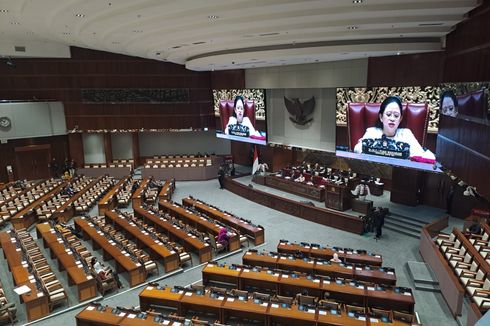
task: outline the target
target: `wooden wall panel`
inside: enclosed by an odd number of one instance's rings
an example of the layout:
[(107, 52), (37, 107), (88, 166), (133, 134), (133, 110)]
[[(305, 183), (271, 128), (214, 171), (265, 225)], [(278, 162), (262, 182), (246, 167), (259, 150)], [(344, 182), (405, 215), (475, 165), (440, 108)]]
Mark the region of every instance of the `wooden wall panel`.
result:
[[(181, 65), (80, 48), (71, 47), (71, 59), (16, 59), (16, 68), (12, 69), (5, 65), (0, 65), (0, 98), (7, 99), (22, 100), (35, 98), (59, 100), (64, 103), (67, 128), (72, 130), (76, 125), (80, 129), (128, 129), (145, 128), (149, 129), (172, 128), (172, 129), (214, 127), (214, 116), (212, 98), (211, 73), (190, 71)], [(122, 104), (94, 104), (82, 103), (81, 90), (93, 88), (189, 88), (189, 103), (142, 104), (138, 103)], [(216, 83), (235, 85), (240, 87), (245, 84), (243, 71), (232, 71), (228, 72), (217, 72), (214, 77)]]
[(20, 147), (34, 145), (50, 145), (51, 151), (51, 157), (57, 158), (56, 159), (61, 166), (68, 155), (68, 140), (67, 136), (53, 136), (49, 137), (29, 138), (22, 139), (10, 140), (5, 144), (0, 144), (0, 182), (7, 182), (8, 178), (5, 166), (10, 165), (13, 167), (14, 177), (18, 178), (16, 173), (15, 150), (16, 147)]
[(77, 167), (80, 167), (84, 165), (84, 157), (83, 140), (82, 135), (81, 133), (77, 133), (75, 134), (68, 134), (68, 142), (70, 158), (74, 160), (76, 164)]
[(469, 18), (462, 22), (450, 33), (446, 36), (446, 57), (444, 69), (443, 80), (447, 82), (480, 81), (486, 81), (490, 80), (490, 35), (488, 32), (490, 29), (490, 1), (484, 1), (479, 7), (470, 12)]
[(403, 55), (398, 55), (382, 57), (370, 57), (368, 61), (368, 72), (367, 87), (382, 86), (424, 86), (437, 85), (442, 82), (444, 62), (444, 51), (437, 52)]

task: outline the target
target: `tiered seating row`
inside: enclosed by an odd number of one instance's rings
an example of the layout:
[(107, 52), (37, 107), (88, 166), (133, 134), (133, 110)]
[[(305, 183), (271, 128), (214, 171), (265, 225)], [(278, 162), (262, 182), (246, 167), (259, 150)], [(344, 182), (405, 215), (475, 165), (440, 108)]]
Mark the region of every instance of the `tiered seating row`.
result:
[[(192, 212), (188, 209), (173, 202), (164, 200), (159, 200), (159, 209), (181, 220), (195, 228), (200, 232), (204, 232), (211, 241), (211, 245), (213, 245), (214, 237), (218, 235), (222, 227), (227, 227), (220, 222), (203, 215), (196, 211)], [(240, 237), (238, 233), (231, 231), (229, 234), (229, 241), (228, 250), (233, 251), (238, 250), (241, 246)]]
[(181, 243), (184, 247), (186, 251), (194, 251), (199, 257), (200, 264), (212, 260), (212, 247), (207, 243), (205, 235), (183, 224), (178, 220), (167, 214), (160, 213), (157, 209), (147, 206), (133, 206), (134, 212), (136, 217), (143, 219), (144, 222), (154, 227), (168, 236), (174, 241)]
[[(170, 272), (178, 268), (181, 265), (179, 252), (166, 241), (162, 242), (156, 234), (148, 232), (144, 229), (140, 229), (139, 221), (128, 213), (124, 213), (112, 210), (114, 211), (106, 211), (105, 215), (106, 223), (112, 224), (117, 231), (124, 232), (125, 238), (134, 238), (134, 241), (139, 249), (143, 249), (150, 254), (151, 259), (156, 260), (162, 260), (166, 272)], [(184, 256), (189, 254), (183, 252)]]
[(223, 324), (231, 317), (245, 318), (249, 320), (258, 320), (264, 325), (282, 324), (293, 325), (370, 325), (379, 321), (392, 325), (415, 325), (413, 314), (402, 313), (370, 308), (339, 304), (338, 302), (324, 301), (318, 303), (311, 297), (301, 296), (296, 300), (288, 297), (272, 296), (255, 292), (251, 296), (248, 292), (234, 289), (230, 290), (215, 288), (190, 287), (190, 289), (179, 287), (170, 288), (157, 285), (149, 285), (139, 295), (141, 309), (145, 310), (153, 306), (162, 306), (176, 308), (179, 315), (184, 315), (190, 310), (216, 315)]
[(262, 267), (255, 267), (243, 265), (220, 265), (216, 263), (207, 263), (202, 272), (204, 286), (213, 283), (228, 283), (241, 290), (253, 289), (286, 296), (301, 293), (306, 291), (310, 296), (368, 307), (387, 309), (413, 313), (415, 302), (412, 290), (408, 288), (381, 286), (377, 284), (349, 279), (324, 276), (314, 274), (288, 271)]
[(84, 301), (97, 296), (96, 280), (89, 267), (90, 261), (93, 256), (77, 237), (73, 235), (70, 230), (58, 224), (53, 227), (48, 223), (37, 224), (36, 229), (38, 238), (42, 239), (44, 247), (49, 249), (51, 254), (51, 258), (56, 258), (58, 261), (59, 271), (66, 271), (70, 285), (76, 285), (78, 294), (79, 301)]
[(94, 251), (102, 248), (104, 260), (109, 260), (114, 259), (116, 263), (116, 272), (127, 272), (130, 286), (134, 286), (142, 283), (146, 280), (147, 270), (145, 267), (145, 260), (148, 262), (147, 255), (136, 249), (135, 245), (131, 243), (125, 238), (111, 227), (105, 225), (104, 218), (92, 218), (87, 216), (75, 220), (75, 227), (78, 232), (82, 232), (86, 240), (91, 239)]
[(473, 237), (473, 242), (478, 248), (478, 249), (467, 239), (461, 231), (455, 228), (450, 235), (439, 234), (435, 241), (443, 255), (465, 289), (471, 300), (477, 305), (478, 309), (483, 313), (490, 309), (490, 266), (486, 260), (490, 248), (486, 245), (482, 245), (483, 238), (487, 236), (488, 228), (484, 228), (484, 233), (479, 237)]
[(126, 176), (118, 181), (98, 202), (98, 214), (103, 215), (107, 210), (111, 210), (117, 207), (118, 204), (117, 195), (120, 192), (124, 189), (126, 183), (130, 182), (131, 178), (130, 176)]
[(30, 289), (28, 293), (21, 295), (22, 300), (25, 304), (27, 317), (29, 321), (48, 315), (55, 305), (67, 301), (68, 297), (63, 287), (52, 271), (50, 265), (40, 250), (33, 238), (24, 230), (17, 230), (13, 229), (9, 232), (4, 232), (0, 233), (0, 241), (4, 254), (13, 277), (14, 285), (18, 287), (24, 285)]
[(73, 204), (74, 205), (76, 214), (82, 214), (87, 212), (93, 207), (100, 197), (104, 195), (115, 183), (115, 181), (112, 177), (104, 176), (105, 177), (98, 178), (95, 184), (74, 201)]
[(299, 243), (292, 243), (287, 240), (280, 240), (276, 250), (280, 253), (299, 254), (309, 257), (313, 257), (330, 260), (336, 252), (340, 260), (348, 263), (361, 264), (373, 266), (382, 266), (382, 256), (377, 254), (369, 253), (365, 250), (360, 249), (356, 250), (349, 248), (331, 247), (327, 247), (312, 243), (311, 244), (303, 242)]
[(92, 303), (79, 313), (76, 316), (76, 326), (89, 325), (99, 325), (101, 321), (104, 321), (104, 325), (108, 326), (111, 325), (115, 326), (124, 325), (129, 326), (146, 325), (150, 326), (157, 325), (169, 325), (173, 326), (190, 325), (224, 326), (223, 324), (213, 323), (194, 317), (191, 319), (187, 319), (174, 313), (168, 314), (161, 314), (151, 311), (146, 312), (132, 309), (119, 307), (115, 308), (99, 305)]
[(171, 180), (165, 182), (160, 191), (158, 197), (159, 199), (170, 200), (171, 200), (173, 194), (175, 190), (176, 185), (175, 183), (175, 179), (171, 179)]
[(333, 277), (339, 277), (393, 286), (396, 285), (396, 277), (394, 269), (387, 267), (368, 266), (356, 264), (333, 263), (328, 260), (324, 260), (319, 258), (302, 258), (294, 255), (280, 254), (276, 252), (265, 253), (260, 253), (255, 250), (248, 250), (243, 256), (242, 260), (244, 265), (260, 266), (285, 270), (289, 270), (328, 276)]
[(236, 230), (240, 233), (245, 235), (253, 239), (256, 246), (257, 245), (264, 243), (265, 239), (264, 233), (265, 233), (263, 226), (253, 224), (251, 221), (243, 219), (244, 218), (237, 217), (230, 213), (222, 211), (215, 207), (205, 203), (190, 196), (189, 197), (182, 199), (182, 204), (187, 207), (191, 207), (200, 212), (219, 221)]
[(134, 192), (133, 187), (136, 182), (137, 181), (132, 178), (128, 178), (121, 188), (120, 189), (118, 193), (116, 193), (117, 207), (126, 207), (129, 205), (133, 192)]

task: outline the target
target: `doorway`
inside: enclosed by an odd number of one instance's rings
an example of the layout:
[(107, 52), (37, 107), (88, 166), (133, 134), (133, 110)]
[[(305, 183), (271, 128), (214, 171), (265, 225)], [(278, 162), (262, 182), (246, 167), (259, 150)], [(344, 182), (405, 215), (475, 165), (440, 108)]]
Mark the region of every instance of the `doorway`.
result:
[(42, 179), (46, 179), (50, 177), (50, 170), (49, 166), (51, 159), (51, 145), (47, 144), (48, 145), (34, 145), (19, 147), (15, 147), (15, 155), (16, 169), (15, 174), (17, 179), (25, 179), (29, 180)]

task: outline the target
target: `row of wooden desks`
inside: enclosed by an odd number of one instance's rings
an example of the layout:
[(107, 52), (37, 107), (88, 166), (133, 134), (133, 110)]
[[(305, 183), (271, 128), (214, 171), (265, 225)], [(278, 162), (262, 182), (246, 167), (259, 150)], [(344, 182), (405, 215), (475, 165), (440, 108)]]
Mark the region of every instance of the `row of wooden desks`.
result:
[(27, 228), (33, 224), (37, 221), (37, 216), (35, 212), (35, 208), (59, 192), (60, 192), (63, 187), (66, 186), (66, 182), (62, 182), (56, 186), (50, 191), (38, 199), (27, 206), (12, 217), (11, 221), (12, 227), (18, 230), (21, 229)]
[(118, 326), (154, 326), (158, 325), (179, 326), (184, 324), (180, 321), (174, 321), (171, 316), (167, 318), (159, 316), (159, 320), (155, 320), (153, 316), (142, 314), (147, 318), (140, 318), (141, 314), (121, 310), (105, 306), (88, 305), (86, 308), (76, 315), (76, 326), (107, 326), (111, 325)]
[(280, 241), (277, 247), (277, 251), (280, 253), (284, 253), (293, 254), (300, 253), (309, 257), (313, 257), (325, 259), (331, 259), (336, 252), (341, 260), (347, 263), (363, 264), (373, 266), (382, 266), (382, 256), (377, 254), (359, 253), (357, 251), (337, 250), (332, 249), (334, 248), (319, 247), (308, 245), (303, 245), (284, 241)]
[(73, 252), (68, 248), (65, 245), (62, 238), (57, 235), (55, 230), (47, 223), (43, 223), (36, 226), (36, 231), (39, 238), (43, 239), (43, 244), (45, 248), (49, 248), (51, 257), (57, 259), (60, 272), (64, 270), (67, 272), (69, 285), (75, 285), (77, 288), (78, 300), (81, 302), (97, 296), (97, 286), (95, 278), (90, 273), (90, 271), (86, 271), (81, 261), (76, 257), (74, 257)]
[(345, 265), (341, 263), (332, 263), (318, 259), (308, 258), (300, 259), (293, 256), (285, 256), (270, 253), (261, 254), (251, 251), (247, 251), (242, 258), (243, 264), (248, 265), (257, 266), (309, 273), (334, 277), (340, 277), (379, 284), (396, 285), (396, 276), (394, 271), (387, 271), (383, 268), (370, 269), (366, 266), (363, 268), (350, 265)]
[[(184, 315), (189, 311), (196, 311), (209, 313), (213, 313), (222, 323), (226, 323), (231, 317), (235, 317), (261, 321), (263, 325), (272, 325), (278, 323), (282, 325), (347, 325), (349, 326), (372, 325), (371, 319), (364, 316), (352, 317), (346, 314), (344, 310), (338, 311), (333, 311), (321, 308), (311, 308), (300, 306), (296, 304), (288, 305), (284, 306), (278, 303), (257, 301), (250, 298), (242, 299), (237, 297), (217, 294), (208, 291), (202, 294), (198, 294), (190, 290), (180, 290), (168, 288), (159, 289), (153, 286), (147, 286), (139, 295), (141, 309), (145, 310), (153, 306), (164, 306), (176, 308), (179, 315)], [(405, 325), (397, 322), (388, 323), (388, 325)]]
[(161, 216), (156, 214), (152, 211), (148, 211), (139, 206), (133, 207), (135, 216), (142, 218), (145, 223), (152, 225), (169, 236), (171, 239), (180, 243), (184, 246), (185, 250), (189, 252), (197, 252), (201, 264), (212, 259), (212, 247), (207, 243), (200, 240), (200, 239), (184, 230)]
[(265, 185), (271, 187), (275, 188), (291, 193), (304, 197), (309, 198), (321, 202), (325, 200), (325, 191), (324, 187), (314, 186), (316, 185), (310, 185), (304, 182), (296, 182), (291, 179), (282, 178), (274, 175), (265, 175)]
[(59, 208), (53, 213), (53, 218), (57, 219), (60, 222), (68, 222), (71, 218), (75, 216), (75, 209), (73, 203), (79, 199), (82, 195), (97, 184), (103, 177), (102, 176), (93, 180), (85, 187), (73, 196)]
[(102, 197), (98, 203), (98, 211), (99, 215), (103, 215), (104, 214), (106, 210), (110, 210), (115, 208), (117, 205), (117, 193), (121, 190), (123, 186), (130, 176), (125, 176), (127, 177), (124, 177), (118, 182)]
[(415, 303), (413, 295), (411, 292), (405, 289), (401, 290), (398, 288), (385, 288), (378, 286), (368, 286), (355, 282), (345, 282), (333, 280), (315, 275), (310, 275), (299, 273), (288, 273), (270, 270), (265, 268), (250, 268), (243, 266), (238, 266), (218, 265), (209, 263), (204, 268), (202, 272), (204, 286), (212, 282), (216, 282), (232, 284), (239, 289), (244, 290), (251, 288), (255, 288), (262, 289), (285, 296), (294, 296), (306, 289), (309, 295), (321, 298), (327, 297), (331, 300), (364, 306), (383, 308), (383, 309), (413, 312)]
[(155, 239), (147, 232), (139, 228), (136, 224), (129, 220), (124, 216), (119, 214), (114, 211), (106, 211), (105, 214), (106, 221), (114, 226), (118, 230), (122, 230), (128, 240), (129, 239), (133, 238), (138, 248), (143, 249), (148, 252), (153, 261), (160, 261), (163, 263), (166, 272), (170, 272), (180, 267), (180, 260), (179, 255), (175, 250), (170, 250), (160, 241)]
[(108, 239), (106, 235), (101, 231), (96, 229), (94, 225), (83, 217), (75, 220), (75, 227), (77, 231), (82, 232), (85, 240), (92, 239), (93, 250), (102, 249), (104, 261), (114, 259), (116, 266), (116, 272), (128, 272), (128, 280), (131, 287), (143, 283), (146, 279), (146, 271), (143, 265), (140, 263), (131, 259), (129, 253), (122, 251), (118, 248), (113, 240)]
[(244, 234), (248, 235), (254, 239), (255, 246), (264, 243), (265, 239), (264, 234), (264, 230), (262, 227), (256, 226), (236, 217), (212, 207), (193, 198), (188, 197), (183, 199), (182, 200), (182, 205), (189, 207), (193, 207), (202, 213), (206, 214), (206, 215), (222, 222), (234, 228), (240, 232)]
[(7, 232), (0, 232), (0, 244), (3, 250), (4, 256), (7, 260), (9, 269), (12, 275), (14, 285), (18, 287), (25, 285), (30, 288), (30, 292), (24, 294), (20, 296), (20, 300), (25, 306), (27, 318), (30, 321), (38, 319), (48, 315), (49, 313), (49, 305), (48, 298), (38, 285), (34, 276), (29, 273), (27, 262), (23, 261), (22, 250), (16, 246), (16, 239), (11, 237)]
[[(182, 206), (177, 205), (169, 201), (164, 200), (160, 200), (158, 205), (160, 210), (161, 210), (182, 220), (186, 223), (196, 228), (200, 231), (216, 236), (218, 235), (222, 226), (208, 219), (193, 213)], [(234, 251), (240, 249), (241, 244), (240, 243), (239, 235), (233, 232), (230, 232), (229, 241), (229, 251)]]

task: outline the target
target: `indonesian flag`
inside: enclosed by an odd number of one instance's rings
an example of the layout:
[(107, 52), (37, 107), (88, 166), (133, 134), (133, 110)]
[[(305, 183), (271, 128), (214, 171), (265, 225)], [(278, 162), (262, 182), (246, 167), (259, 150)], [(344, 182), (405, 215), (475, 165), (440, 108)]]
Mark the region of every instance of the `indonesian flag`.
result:
[(254, 175), (257, 171), (259, 166), (259, 162), (257, 148), (254, 144), (254, 158), (252, 170), (252, 175)]

